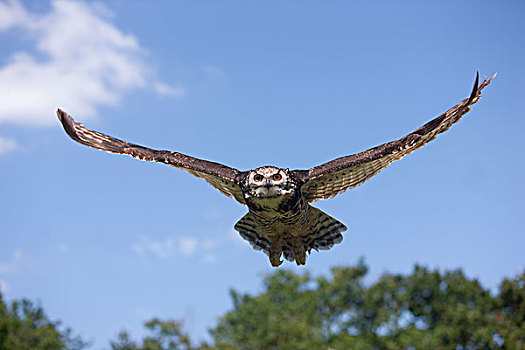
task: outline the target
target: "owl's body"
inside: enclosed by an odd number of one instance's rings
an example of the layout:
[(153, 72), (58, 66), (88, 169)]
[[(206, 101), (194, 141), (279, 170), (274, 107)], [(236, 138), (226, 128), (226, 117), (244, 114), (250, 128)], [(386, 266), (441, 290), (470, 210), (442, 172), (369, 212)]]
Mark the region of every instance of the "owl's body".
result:
[(341, 232), (347, 230), (344, 225), (316, 208), (310, 206), (301, 191), (301, 181), (295, 178), (294, 174), (287, 169), (282, 169), (271, 166), (266, 166), (247, 172), (241, 186), (249, 212), (235, 225), (235, 229), (257, 250), (262, 250), (269, 256), (272, 266), (279, 266), (281, 254), (289, 261), (295, 261), (299, 265), (304, 265), (306, 261), (306, 253), (314, 249), (328, 249), (343, 239)]
[(341, 233), (347, 229), (342, 223), (309, 204), (318, 200), (330, 198), (362, 184), (393, 162), (400, 159), (427, 144), (460, 119), (481, 96), (481, 91), (492, 79), (485, 79), (478, 87), (478, 75), (473, 89), (469, 97), (413, 132), (400, 139), (383, 144), (360, 153), (342, 157), (306, 170), (291, 170), (268, 166), (246, 171), (240, 171), (225, 165), (196, 158), (175, 152), (151, 149), (124, 141), (86, 128), (60, 109), (57, 114), (66, 132), (73, 140), (90, 147), (112, 153), (126, 154), (141, 160), (160, 162), (188, 171), (192, 175), (203, 179), (224, 194), (247, 206), (250, 211), (236, 223), (235, 228), (255, 249), (264, 251), (269, 257), (272, 266), (280, 266), (282, 257), (303, 266), (306, 261), (306, 254), (314, 250), (325, 250), (342, 241)]

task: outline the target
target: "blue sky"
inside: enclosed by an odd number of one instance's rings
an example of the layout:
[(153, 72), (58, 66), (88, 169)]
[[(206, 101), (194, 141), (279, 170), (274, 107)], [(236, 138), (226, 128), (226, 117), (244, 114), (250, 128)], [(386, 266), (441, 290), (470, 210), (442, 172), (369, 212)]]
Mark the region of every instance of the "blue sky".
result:
[(108, 340), (125, 328), (140, 336), (142, 322), (152, 316), (184, 319), (187, 330), (197, 339), (206, 337), (206, 330), (230, 307), (229, 288), (252, 293), (261, 290), (261, 275), (273, 271), (266, 256), (254, 250), (233, 231), (233, 225), (247, 210), (201, 181), (177, 169), (88, 149), (71, 141), (61, 129), (54, 112), (60, 106), (91, 128), (149, 147), (174, 150), (246, 170), (268, 164), (292, 168), (307, 168), (346, 154), (356, 153), (407, 134), (469, 95), (477, 69), (483, 75), (499, 74), (470, 114), (431, 144), (391, 166), (365, 185), (315, 205), (349, 226), (343, 242), (327, 252), (313, 253), (304, 268), (285, 263), (281, 268), (318, 275), (328, 273), (331, 266), (354, 264), (362, 256), (370, 267), (370, 282), (386, 271), (408, 273), (415, 262), (439, 269), (461, 269), (494, 290), (503, 277), (517, 275), (525, 266), (525, 230), (523, 226), (524, 121), (525, 3), (518, 1), (495, 2), (485, 1), (439, 2), (403, 1), (333, 2), (197, 2), (189, 1), (25, 2), (0, 0), (0, 288), (8, 299), (26, 297), (40, 301), (51, 317), (60, 319), (85, 338), (94, 340), (93, 349), (108, 348)]

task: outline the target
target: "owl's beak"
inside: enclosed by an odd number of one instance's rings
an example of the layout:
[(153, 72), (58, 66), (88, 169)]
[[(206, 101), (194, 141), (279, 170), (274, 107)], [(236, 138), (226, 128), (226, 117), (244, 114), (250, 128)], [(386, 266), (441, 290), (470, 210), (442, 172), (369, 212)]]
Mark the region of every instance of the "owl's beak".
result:
[(268, 190), (271, 186), (271, 184), (269, 178), (266, 182), (266, 187)]

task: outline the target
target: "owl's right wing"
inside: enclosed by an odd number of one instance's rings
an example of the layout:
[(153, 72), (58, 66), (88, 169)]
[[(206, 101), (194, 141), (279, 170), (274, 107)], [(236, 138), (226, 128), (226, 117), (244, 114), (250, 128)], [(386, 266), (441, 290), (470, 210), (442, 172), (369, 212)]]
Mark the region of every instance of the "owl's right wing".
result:
[(202, 178), (226, 196), (234, 198), (242, 204), (246, 204), (242, 192), (238, 179), (241, 172), (236, 169), (217, 163), (196, 158), (175, 152), (163, 150), (155, 150), (127, 142), (84, 127), (82, 123), (76, 122), (70, 115), (58, 108), (57, 113), (58, 117), (66, 132), (73, 140), (86, 146), (107, 152), (121, 154), (125, 154), (144, 161), (152, 161), (164, 163), (187, 171), (191, 174), (197, 177)]
[(328, 199), (362, 184), (385, 168), (393, 162), (400, 159), (425, 145), (437, 137), (437, 135), (449, 129), (452, 124), (460, 120), (463, 115), (470, 111), (469, 107), (478, 101), (481, 96), (481, 90), (491, 82), (495, 75), (489, 79), (485, 79), (478, 87), (479, 75), (477, 75), (474, 87), (469, 97), (439, 116), (413, 132), (398, 140), (389, 142), (360, 153), (339, 158), (307, 170), (295, 170), (293, 174), (303, 182), (301, 190), (308, 202), (314, 202), (321, 199)]

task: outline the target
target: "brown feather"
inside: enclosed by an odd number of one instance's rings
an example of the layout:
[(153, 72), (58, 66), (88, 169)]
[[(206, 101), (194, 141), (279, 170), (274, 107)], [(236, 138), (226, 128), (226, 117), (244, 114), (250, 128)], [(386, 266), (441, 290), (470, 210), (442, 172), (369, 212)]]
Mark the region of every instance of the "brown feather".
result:
[(107, 152), (121, 154), (125, 154), (144, 161), (152, 161), (164, 163), (186, 171), (195, 176), (203, 179), (228, 197), (234, 198), (242, 204), (246, 204), (239, 184), (238, 179), (242, 173), (236, 169), (217, 163), (196, 158), (179, 153), (165, 150), (156, 150), (130, 143), (84, 127), (82, 123), (76, 122), (70, 115), (58, 108), (57, 115), (63, 126), (67, 134), (74, 140), (86, 146)]
[(435, 138), (441, 133), (449, 129), (452, 124), (460, 120), (463, 115), (470, 111), (469, 107), (478, 101), (481, 96), (482, 89), (490, 83), (495, 76), (484, 80), (478, 87), (479, 75), (477, 75), (474, 87), (469, 97), (436, 118), (401, 139), (380, 145), (360, 153), (339, 158), (307, 170), (296, 170), (292, 172), (304, 182), (302, 189), (302, 193), (309, 202), (330, 198), (362, 184), (392, 163), (422, 147)]

